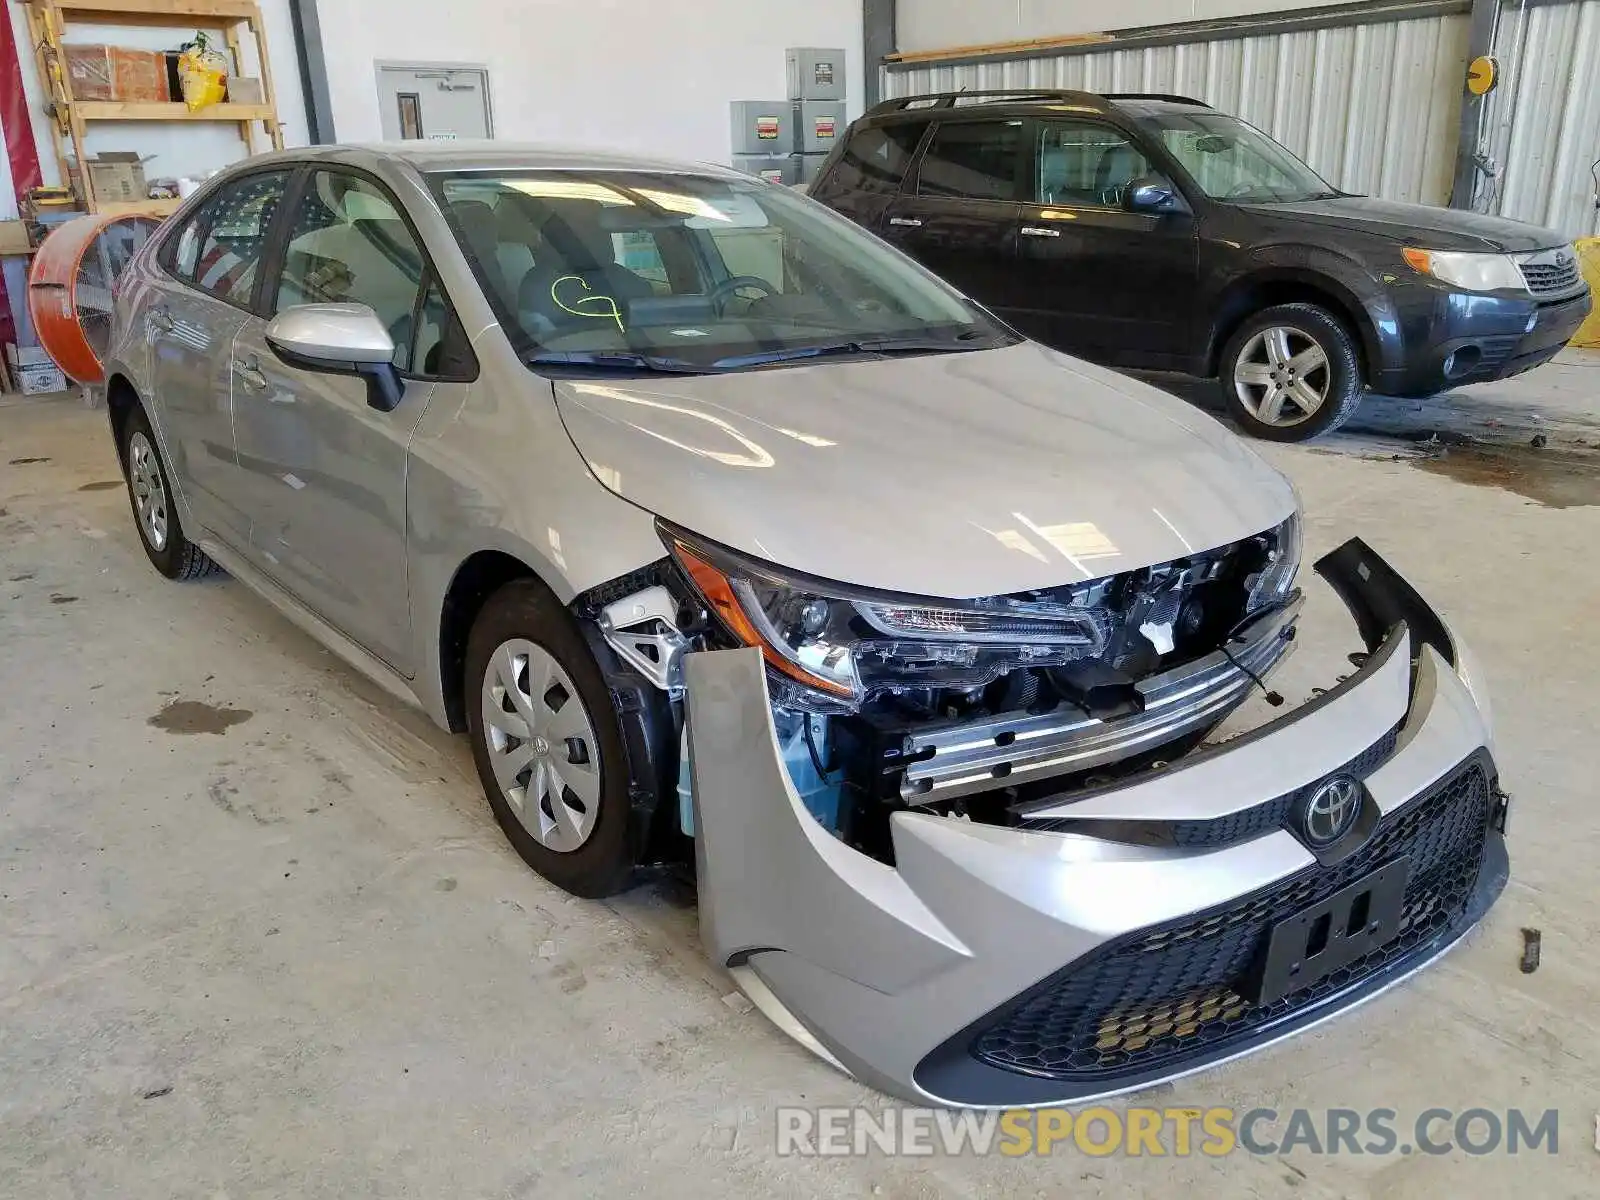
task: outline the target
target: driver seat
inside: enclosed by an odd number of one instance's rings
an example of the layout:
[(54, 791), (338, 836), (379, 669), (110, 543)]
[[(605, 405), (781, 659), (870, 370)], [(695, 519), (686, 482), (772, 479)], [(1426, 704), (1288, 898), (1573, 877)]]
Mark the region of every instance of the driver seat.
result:
[(612, 297), (625, 325), (631, 302), (655, 296), (650, 282), (614, 261), (610, 234), (599, 225), (599, 205), (581, 201), (570, 203), (549, 203), (549, 214), (540, 229), (542, 245), (533, 267), (524, 276), (519, 287), (518, 306), (522, 317), (532, 330), (541, 331), (610, 319), (608, 314), (585, 315), (563, 308), (557, 297), (571, 304), (585, 296), (598, 295)]

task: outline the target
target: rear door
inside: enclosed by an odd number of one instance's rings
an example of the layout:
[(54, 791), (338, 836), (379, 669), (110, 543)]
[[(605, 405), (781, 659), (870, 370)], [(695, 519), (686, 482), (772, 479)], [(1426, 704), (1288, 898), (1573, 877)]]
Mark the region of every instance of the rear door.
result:
[(1128, 212), (1122, 205), (1130, 182), (1155, 172), (1142, 149), (1125, 132), (1108, 123), (1089, 119), (1053, 119), (1035, 122), (1030, 132), (1029, 170), (1018, 233), (1016, 283), (1018, 306), (1006, 314), (1022, 331), (1050, 345), (1099, 360), (1132, 366), (1168, 367), (1187, 359), (1198, 284), (1198, 240), (1195, 219), (1189, 215)]
[(1014, 279), (1017, 232), (1020, 218), (1026, 122), (1014, 119), (968, 117), (938, 122), (926, 140), (918, 167), (901, 194), (887, 206), (879, 233), (967, 294), (1006, 316), (1019, 299)]
[(239, 488), (231, 402), (233, 338), (249, 317), (261, 259), (290, 173), (286, 169), (249, 174), (226, 184), (205, 202), (162, 247), (157, 258), (167, 274), (143, 312), (151, 351), (151, 376), (169, 463), (198, 523), (241, 550), (248, 542), (250, 518)]
[(254, 316), (240, 329), (232, 350), (237, 367), (235, 405), (240, 471), (251, 489), (253, 513), (252, 555), (263, 570), (325, 621), (404, 674), (412, 674), (407, 546), (406, 469), (410, 439), (436, 388), (467, 378), (459, 352), (464, 338), (416, 234), (397, 201), (380, 182), (343, 167), (311, 171), (293, 197), (278, 286), (264, 299), (267, 314), (307, 303), (360, 303), (372, 307), (396, 344), (394, 363), (405, 381), (401, 403), (388, 413), (369, 406), (367, 382), (356, 375), (302, 367), (281, 359), (264, 337), (269, 320)]

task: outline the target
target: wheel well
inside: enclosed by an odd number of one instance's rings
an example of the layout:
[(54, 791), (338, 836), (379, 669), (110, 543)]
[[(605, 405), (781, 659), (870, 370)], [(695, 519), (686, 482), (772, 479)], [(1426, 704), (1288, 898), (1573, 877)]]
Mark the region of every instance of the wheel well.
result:
[(470, 556), (458, 569), (444, 597), (440, 629), (440, 673), (443, 703), (451, 731), (466, 732), (467, 724), (464, 691), (467, 642), (473, 625), (486, 600), (504, 584), (520, 578), (538, 578), (537, 572), (514, 556), (496, 551), (480, 551)]
[(1247, 283), (1224, 297), (1214, 329), (1206, 363), (1206, 373), (1213, 376), (1217, 373), (1219, 356), (1231, 337), (1249, 317), (1265, 308), (1294, 303), (1314, 304), (1327, 310), (1339, 320), (1353, 336), (1365, 378), (1369, 359), (1366, 329), (1360, 314), (1332, 290), (1313, 283), (1297, 280), (1262, 280)]
[(140, 407), (140, 398), (132, 383), (124, 375), (112, 375), (107, 384), (107, 406), (116, 448), (120, 461), (124, 453), (125, 433), (128, 420), (132, 413)]

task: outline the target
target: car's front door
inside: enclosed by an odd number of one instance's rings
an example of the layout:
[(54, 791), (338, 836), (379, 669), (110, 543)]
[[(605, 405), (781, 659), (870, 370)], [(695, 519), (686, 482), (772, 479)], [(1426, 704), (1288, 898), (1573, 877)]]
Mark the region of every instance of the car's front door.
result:
[(308, 303), (359, 303), (371, 306), (396, 342), (395, 364), (406, 381), (399, 405), (387, 413), (369, 405), (368, 383), (360, 376), (299, 366), (276, 353), (266, 336), (269, 320), (254, 316), (234, 340), (234, 405), (240, 470), (250, 489), (254, 520), (250, 550), (259, 567), (321, 618), (405, 675), (413, 671), (408, 578), (406, 486), (408, 444), (438, 382), (426, 331), (441, 328), (446, 305), (415, 233), (388, 190), (370, 178), (343, 170), (321, 169), (309, 173), (295, 193), (276, 295), (266, 298), (268, 314)]
[(232, 349), (234, 337), (248, 319), (267, 237), (290, 175), (285, 170), (252, 173), (220, 187), (163, 246), (158, 259), (168, 274), (143, 312), (151, 351), (152, 383), (171, 469), (197, 523), (241, 549), (248, 543), (249, 513), (240, 495), (231, 405)]
[(1153, 214), (1128, 211), (1123, 204), (1130, 182), (1154, 173), (1143, 151), (1121, 129), (1090, 119), (1036, 121), (1030, 132), (1030, 168), (1018, 232), (1016, 282), (1023, 303), (1005, 314), (1023, 331), (1051, 345), (1098, 360), (1131, 366), (1176, 367), (1187, 357), (1191, 331), (1197, 319), (1198, 247), (1196, 223), (1188, 213)]
[(877, 232), (970, 296), (1005, 316), (1018, 299), (1014, 279), (1016, 242), (1020, 211), (1022, 149), (1026, 125), (1023, 121), (965, 118), (941, 122), (932, 132), (915, 173), (903, 192), (884, 211)]

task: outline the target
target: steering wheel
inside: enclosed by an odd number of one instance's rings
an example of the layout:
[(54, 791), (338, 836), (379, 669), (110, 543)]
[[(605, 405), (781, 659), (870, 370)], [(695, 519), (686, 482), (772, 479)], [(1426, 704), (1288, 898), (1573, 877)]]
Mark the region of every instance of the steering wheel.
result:
[(747, 275), (738, 275), (723, 281), (714, 287), (708, 299), (718, 317), (726, 315), (727, 306), (739, 292), (748, 289), (758, 289), (763, 295), (757, 299), (764, 299), (778, 294), (777, 289), (768, 281), (759, 277)]

